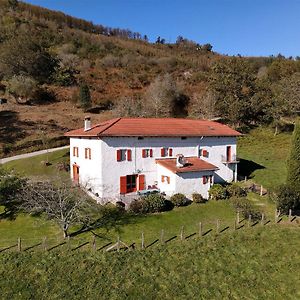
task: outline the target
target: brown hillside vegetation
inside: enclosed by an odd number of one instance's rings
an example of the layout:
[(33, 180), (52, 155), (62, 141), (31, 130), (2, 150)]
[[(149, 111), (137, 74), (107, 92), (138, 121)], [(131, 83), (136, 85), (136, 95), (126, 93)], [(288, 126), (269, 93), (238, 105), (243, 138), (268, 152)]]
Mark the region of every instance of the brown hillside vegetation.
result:
[[(295, 93), (300, 83), (300, 62), (296, 59), (287, 59), (282, 56), (251, 58), (223, 56), (213, 52), (209, 44), (202, 45), (179, 36), (175, 44), (165, 44), (164, 38), (158, 38), (157, 43), (149, 43), (147, 38), (139, 33), (117, 28), (111, 28), (74, 18), (58, 12), (16, 1), (0, 0), (0, 97), (8, 100), (6, 104), (0, 104), (0, 142), (1, 156), (10, 155), (34, 145), (38, 147), (63, 143), (57, 140), (67, 130), (81, 126), (84, 115), (91, 114), (94, 123), (115, 116), (156, 116), (163, 117), (172, 116), (206, 118), (222, 117), (235, 127), (271, 123), (278, 125), (282, 117), (291, 116), (300, 108), (299, 93)], [(80, 90), (84, 84), (88, 87), (92, 102), (83, 106)]]

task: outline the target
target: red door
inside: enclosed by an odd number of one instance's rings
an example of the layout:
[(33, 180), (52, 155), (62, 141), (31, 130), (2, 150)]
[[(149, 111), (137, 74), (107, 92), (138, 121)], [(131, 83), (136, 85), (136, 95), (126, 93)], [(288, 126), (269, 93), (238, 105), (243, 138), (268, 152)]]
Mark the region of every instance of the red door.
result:
[(144, 190), (145, 188), (145, 175), (141, 174), (138, 176), (139, 185), (138, 183), (138, 190)]
[(226, 159), (227, 162), (230, 162), (231, 160), (231, 146), (227, 146)]
[(77, 185), (79, 182), (79, 166), (78, 166), (74, 164), (73, 167), (73, 180)]

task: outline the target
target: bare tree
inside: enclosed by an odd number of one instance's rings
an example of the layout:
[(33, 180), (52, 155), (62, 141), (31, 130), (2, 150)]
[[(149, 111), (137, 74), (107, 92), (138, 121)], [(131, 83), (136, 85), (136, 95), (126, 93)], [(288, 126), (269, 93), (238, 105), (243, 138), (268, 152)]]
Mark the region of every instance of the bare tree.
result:
[(131, 97), (126, 97), (126, 96), (119, 99), (115, 106), (114, 113), (117, 117), (139, 117), (143, 116), (143, 107), (141, 99), (135, 99)]
[(198, 94), (194, 94), (192, 98), (190, 110), (190, 116), (198, 118), (207, 119), (211, 119), (217, 116), (216, 107), (216, 99), (212, 92), (210, 91), (206, 91), (205, 93), (200, 95)]
[(147, 90), (145, 95), (146, 99), (145, 102), (146, 109), (146, 113), (151, 116), (160, 117), (166, 117), (171, 116), (172, 112), (173, 112), (176, 101), (179, 96), (180, 92), (178, 87), (177, 87), (176, 83), (172, 78), (170, 74), (167, 74), (163, 76), (158, 76), (150, 85)]
[(19, 197), (22, 197), (22, 201), (21, 208), (27, 212), (39, 214), (39, 213), (43, 213), (50, 219), (52, 219), (58, 223), (63, 232), (64, 238), (68, 236), (68, 231), (71, 225), (78, 223), (82, 223), (84, 220), (84, 216), (83, 212), (85, 207), (87, 206), (88, 200), (80, 191), (77, 187), (71, 186), (65, 183), (41, 182), (29, 182), (20, 189)]

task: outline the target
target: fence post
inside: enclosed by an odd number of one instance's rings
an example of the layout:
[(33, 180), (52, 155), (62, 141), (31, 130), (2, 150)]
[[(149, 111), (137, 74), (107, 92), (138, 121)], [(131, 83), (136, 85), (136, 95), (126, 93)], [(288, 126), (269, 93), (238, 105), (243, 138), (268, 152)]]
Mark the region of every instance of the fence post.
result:
[(264, 213), (262, 213), (261, 218), (261, 225), (264, 225)]
[(216, 226), (216, 233), (219, 234), (220, 228), (220, 221), (221, 220), (217, 219)]
[(263, 186), (261, 184), (260, 191), (260, 196), (264, 195), (263, 194)]
[(181, 227), (180, 238), (182, 242), (184, 239), (184, 226)]
[(234, 227), (233, 225), (234, 231), (237, 229), (237, 219), (235, 217), (234, 223)]
[(202, 227), (202, 222), (199, 222), (199, 237), (202, 237), (202, 230), (203, 232)]
[(42, 249), (45, 251), (47, 251), (47, 239), (45, 236), (42, 241)]
[(144, 249), (145, 249), (144, 240), (144, 234), (142, 231), (141, 238), (141, 248)]
[(162, 245), (164, 244), (164, 231), (162, 228), (161, 232), (161, 236), (160, 240)]
[(237, 214), (237, 218), (236, 219), (238, 225), (240, 222), (240, 213), (238, 210)]
[(277, 223), (277, 209), (275, 209), (275, 211), (274, 222)]
[(249, 214), (248, 221), (248, 227), (250, 227), (251, 223), (252, 216), (250, 215), (252, 214)]
[(22, 248), (21, 242), (21, 238), (19, 236), (18, 241), (18, 251), (21, 252)]
[(92, 241), (92, 245), (91, 243), (92, 249), (94, 251), (96, 251), (96, 238), (94, 234)]
[(289, 209), (289, 216), (288, 219), (290, 223), (292, 219), (292, 211), (293, 210)]
[(245, 176), (244, 180), (246, 183), (247, 179), (247, 176)]
[(120, 249), (120, 238), (118, 235), (117, 240), (117, 250), (119, 253)]

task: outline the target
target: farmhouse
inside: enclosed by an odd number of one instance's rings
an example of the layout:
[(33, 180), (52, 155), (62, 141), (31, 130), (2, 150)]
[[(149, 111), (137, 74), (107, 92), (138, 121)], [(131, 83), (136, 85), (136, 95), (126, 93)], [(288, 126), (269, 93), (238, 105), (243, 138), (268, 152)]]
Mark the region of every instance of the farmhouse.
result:
[(84, 123), (84, 127), (76, 130), (69, 131), (65, 135), (70, 137), (70, 153), (71, 177), (74, 182), (80, 184), (96, 197), (99, 202), (103, 203), (109, 201), (113, 202), (121, 200), (126, 195), (134, 193), (144, 194), (148, 191), (157, 190), (171, 196), (175, 193), (182, 193), (189, 197), (194, 193), (199, 193), (207, 199), (210, 187), (215, 183), (236, 181), (237, 175), (236, 139), (240, 133), (222, 124), (213, 121), (169, 118), (117, 118), (92, 126), (90, 118), (86, 117)]

